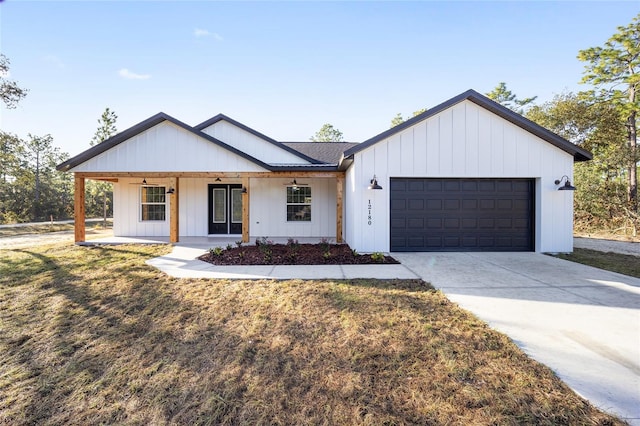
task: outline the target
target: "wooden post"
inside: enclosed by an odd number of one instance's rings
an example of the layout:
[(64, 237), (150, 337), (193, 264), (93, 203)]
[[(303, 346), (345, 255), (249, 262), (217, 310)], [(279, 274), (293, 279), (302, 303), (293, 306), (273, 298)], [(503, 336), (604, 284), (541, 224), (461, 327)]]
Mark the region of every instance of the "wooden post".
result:
[(344, 177), (339, 175), (336, 179), (336, 243), (342, 243), (343, 241), (342, 228), (343, 230), (343, 199), (344, 189), (343, 191), (344, 183)]
[(248, 244), (249, 240), (249, 226), (250, 216), (249, 212), (250, 194), (249, 182), (250, 180), (248, 176), (243, 176), (242, 181), (243, 188), (247, 191), (242, 193), (242, 241)]
[(74, 175), (75, 184), (74, 187), (74, 219), (75, 241), (77, 243), (84, 242), (86, 238), (85, 227), (85, 178)]
[(174, 192), (170, 196), (170, 243), (175, 243), (179, 242), (179, 178), (175, 177), (170, 179), (170, 188), (174, 188)]

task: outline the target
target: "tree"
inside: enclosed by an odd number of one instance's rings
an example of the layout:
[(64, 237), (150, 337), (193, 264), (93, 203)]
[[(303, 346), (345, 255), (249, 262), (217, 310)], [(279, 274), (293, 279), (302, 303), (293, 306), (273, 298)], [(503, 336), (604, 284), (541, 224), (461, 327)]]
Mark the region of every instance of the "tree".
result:
[(4, 132), (0, 132), (0, 223), (10, 223), (17, 222), (18, 218), (13, 210), (14, 188), (14, 183), (20, 172), (20, 169), (25, 157), (23, 143), (17, 136)]
[(99, 126), (91, 140), (89, 145), (93, 146), (100, 143), (104, 141), (112, 136), (117, 133), (116, 122), (118, 118), (116, 114), (107, 107), (104, 111), (101, 116), (98, 120)]
[(4, 55), (0, 53), (0, 98), (7, 108), (11, 109), (16, 108), (19, 101), (25, 97), (27, 93), (27, 89), (23, 89), (18, 86), (16, 82), (7, 79), (9, 72), (10, 60)]
[(638, 118), (640, 110), (640, 100), (638, 96), (638, 91), (640, 87), (640, 14), (638, 14), (627, 27), (620, 26), (617, 33), (604, 43), (604, 47), (593, 47), (579, 52), (578, 59), (586, 63), (582, 83), (588, 83), (595, 86), (595, 90), (590, 92), (597, 102), (606, 102), (615, 107), (626, 129), (627, 160), (625, 165), (627, 180), (627, 197), (630, 207), (634, 212), (638, 212), (637, 176), (638, 158), (637, 139)]
[[(102, 216), (104, 220), (103, 224), (106, 228), (106, 218), (113, 214), (113, 188), (111, 183), (95, 181), (87, 181), (85, 197), (85, 207), (87, 216), (92, 217), (98, 217)], [(118, 117), (115, 112), (106, 107), (98, 121), (99, 125), (89, 144), (93, 146), (101, 143), (117, 133), (116, 121)]]
[(507, 87), (505, 82), (500, 82), (492, 91), (486, 94), (491, 99), (510, 109), (519, 114), (524, 114), (528, 108), (537, 98), (536, 96), (530, 98), (520, 99), (510, 90)]
[(397, 115), (391, 120), (391, 124), (390, 127), (392, 128), (402, 123), (411, 118), (423, 113), (424, 112), (428, 110), (425, 108), (423, 108), (413, 112), (411, 117), (405, 118), (404, 119), (401, 113), (397, 113)]
[(337, 129), (332, 125), (326, 122), (315, 135), (310, 138), (311, 141), (316, 142), (344, 142), (343, 133)]
[(624, 171), (626, 160), (626, 147), (624, 141), (625, 129), (614, 106), (608, 103), (597, 102), (587, 93), (576, 94), (566, 93), (554, 97), (552, 101), (532, 107), (527, 114), (528, 118), (574, 143), (592, 152), (594, 160), (585, 162), (576, 163), (574, 170), (574, 182), (578, 190), (574, 194), (575, 210), (575, 226), (577, 230), (592, 231), (600, 228), (610, 231), (632, 228), (632, 234), (638, 226), (637, 217), (627, 207)]

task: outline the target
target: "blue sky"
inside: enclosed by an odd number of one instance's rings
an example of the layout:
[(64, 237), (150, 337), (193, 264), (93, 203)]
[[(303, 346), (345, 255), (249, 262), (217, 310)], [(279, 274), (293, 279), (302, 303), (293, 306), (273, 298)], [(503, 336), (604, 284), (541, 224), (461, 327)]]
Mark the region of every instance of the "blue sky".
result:
[(87, 148), (105, 106), (118, 113), (118, 130), (123, 130), (161, 111), (193, 126), (221, 112), (280, 141), (306, 141), (326, 122), (342, 130), (347, 141), (361, 142), (389, 128), (390, 120), (399, 112), (406, 116), (416, 109), (432, 107), (470, 88), (485, 94), (503, 80), (519, 97), (538, 96), (538, 102), (548, 101), (557, 93), (585, 89), (579, 83), (584, 66), (575, 58), (579, 50), (603, 44), (621, 25), (628, 25), (640, 9), (635, 2), (257, 2), (51, 1), (5, 0), (0, 3), (0, 51), (11, 59), (10, 78), (31, 91), (15, 110), (0, 109), (0, 128), (20, 136), (52, 134), (56, 145), (73, 156)]

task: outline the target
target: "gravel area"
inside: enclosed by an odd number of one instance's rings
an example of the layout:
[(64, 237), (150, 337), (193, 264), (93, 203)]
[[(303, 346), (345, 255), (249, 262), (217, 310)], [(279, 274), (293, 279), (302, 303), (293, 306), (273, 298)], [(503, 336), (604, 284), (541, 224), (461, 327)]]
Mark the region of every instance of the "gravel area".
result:
[(634, 242), (629, 242), (591, 238), (586, 238), (576, 237), (574, 240), (574, 247), (606, 252), (611, 252), (629, 255), (632, 255), (640, 257), (640, 243)]
[[(27, 234), (8, 237), (0, 237), (0, 249), (12, 249), (23, 248), (40, 245), (54, 244), (61, 242), (65, 242), (74, 243), (74, 230), (63, 231), (39, 234)], [(93, 230), (87, 229), (86, 232), (87, 239), (97, 238), (112, 235), (112, 231), (110, 229), (106, 230)]]

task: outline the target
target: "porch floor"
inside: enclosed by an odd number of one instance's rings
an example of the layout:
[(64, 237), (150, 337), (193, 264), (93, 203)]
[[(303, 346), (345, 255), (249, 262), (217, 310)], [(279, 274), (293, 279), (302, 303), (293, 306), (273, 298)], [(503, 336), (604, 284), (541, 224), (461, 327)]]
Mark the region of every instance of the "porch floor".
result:
[[(354, 279), (358, 278), (385, 279), (415, 279), (420, 278), (403, 264), (365, 265), (256, 265), (218, 266), (196, 259), (211, 248), (218, 247), (225, 247), (229, 244), (235, 245), (235, 241), (241, 240), (239, 236), (222, 236), (220, 237), (181, 237), (181, 241), (173, 245), (173, 249), (171, 253), (147, 261), (146, 263), (175, 278), (234, 279)], [(148, 244), (168, 244), (169, 237), (147, 238), (125, 237), (108, 237), (87, 241), (81, 245)], [(296, 238), (301, 243), (320, 243), (320, 238)], [(275, 243), (286, 243), (288, 238), (268, 238)], [(253, 238), (249, 244), (254, 244)]]

